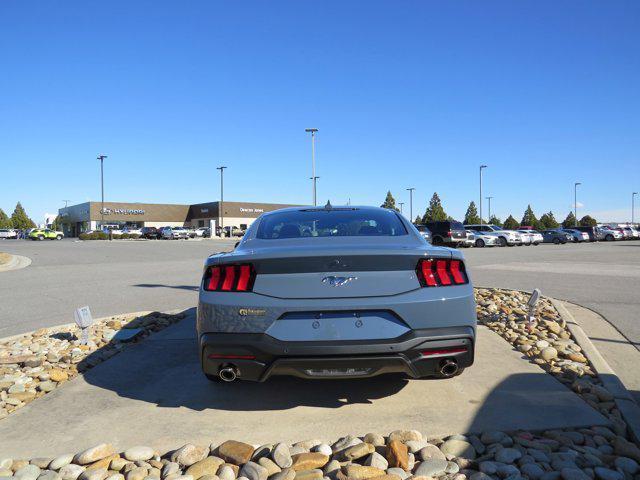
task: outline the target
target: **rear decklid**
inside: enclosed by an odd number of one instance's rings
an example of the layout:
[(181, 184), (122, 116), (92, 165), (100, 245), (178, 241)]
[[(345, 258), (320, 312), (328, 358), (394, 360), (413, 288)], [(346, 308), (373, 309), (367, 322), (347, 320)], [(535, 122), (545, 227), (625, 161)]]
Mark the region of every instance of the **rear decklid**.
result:
[(358, 238), (348, 237), (339, 239), (332, 238), (292, 239), (274, 242), (269, 240), (252, 240), (233, 252), (210, 258), (220, 263), (251, 263), (255, 269), (256, 277), (253, 287), (253, 293), (280, 298), (302, 299), (325, 298), (372, 297), (396, 295), (420, 288), (416, 273), (417, 262), (422, 258), (451, 258), (453, 250), (389, 238)]

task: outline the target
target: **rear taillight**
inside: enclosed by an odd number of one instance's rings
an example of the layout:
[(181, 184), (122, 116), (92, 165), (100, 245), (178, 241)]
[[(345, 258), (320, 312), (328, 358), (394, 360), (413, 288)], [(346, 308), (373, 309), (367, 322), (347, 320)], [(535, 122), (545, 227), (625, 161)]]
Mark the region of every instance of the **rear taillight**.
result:
[(253, 286), (256, 274), (252, 264), (240, 264), (238, 265), (218, 265), (209, 267), (206, 269), (203, 280), (203, 286), (204, 290), (209, 291), (238, 292), (248, 292), (252, 291)]
[(422, 287), (430, 287), (459, 285), (468, 283), (468, 277), (466, 273), (464, 263), (460, 260), (438, 259), (421, 259), (418, 263), (416, 270), (419, 281)]

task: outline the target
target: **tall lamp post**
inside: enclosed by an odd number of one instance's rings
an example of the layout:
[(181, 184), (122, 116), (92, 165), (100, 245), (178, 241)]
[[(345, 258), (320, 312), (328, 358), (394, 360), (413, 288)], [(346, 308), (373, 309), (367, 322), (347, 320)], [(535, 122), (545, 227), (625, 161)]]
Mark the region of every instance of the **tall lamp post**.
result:
[(479, 207), (480, 225), (484, 224), (483, 223), (482, 212), (482, 173), (483, 169), (487, 168), (487, 165), (480, 165), (479, 170), (479, 196), (480, 200)]
[(633, 226), (635, 218), (634, 215), (635, 200), (635, 196), (638, 195), (638, 192), (633, 192), (632, 195), (632, 199), (631, 218), (631, 222), (632, 226)]
[(103, 162), (106, 157), (107, 159), (107, 155), (99, 155), (96, 159), (100, 160), (101, 180), (101, 229), (104, 222), (104, 191), (103, 170)]
[(400, 212), (402, 215), (403, 211), (403, 208), (404, 202), (399, 202), (400, 208)]
[(406, 189), (410, 194), (410, 216), (409, 220), (412, 222), (414, 221), (413, 216), (413, 211), (412, 196), (413, 192), (415, 189), (415, 187), (411, 187)]
[(312, 196), (313, 206), (317, 206), (317, 193), (316, 186), (317, 178), (315, 168), (315, 135), (318, 130), (317, 128), (306, 128), (305, 132), (311, 133), (312, 153)]
[(574, 185), (574, 215), (575, 219), (574, 222), (574, 226), (576, 227), (578, 226), (577, 213), (577, 186), (581, 185), (581, 183), (579, 182), (575, 182)]
[(220, 236), (223, 237), (224, 235), (224, 205), (223, 182), (223, 173), (227, 166), (216, 167), (220, 172), (220, 202), (219, 207), (220, 221), (220, 225), (221, 229)]
[(487, 196), (489, 197), (485, 197), (488, 201), (488, 220), (490, 223), (491, 215), (491, 200), (495, 197), (491, 196)]

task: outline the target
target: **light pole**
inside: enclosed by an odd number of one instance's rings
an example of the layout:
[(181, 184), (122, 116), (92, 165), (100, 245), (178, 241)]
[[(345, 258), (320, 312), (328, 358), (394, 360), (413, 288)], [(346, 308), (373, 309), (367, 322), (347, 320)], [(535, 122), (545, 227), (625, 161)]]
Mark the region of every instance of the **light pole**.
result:
[(415, 189), (415, 187), (412, 187), (405, 189), (410, 192), (410, 216), (409, 220), (412, 222), (414, 221), (413, 216), (413, 215), (412, 194)]
[(634, 221), (634, 210), (635, 204), (634, 206), (635, 196), (638, 195), (638, 192), (632, 192), (632, 199), (631, 218), (631, 223), (633, 227)]
[(577, 227), (578, 223), (577, 216), (577, 186), (581, 185), (581, 183), (579, 182), (575, 182), (574, 185), (574, 218), (575, 218), (574, 222), (574, 226)]
[(104, 224), (104, 192), (103, 171), (103, 160), (108, 157), (105, 155), (99, 155), (96, 159), (100, 160), (101, 176), (101, 227), (102, 229), (102, 224)]
[(312, 194), (313, 206), (317, 206), (317, 197), (316, 184), (317, 178), (315, 170), (315, 135), (318, 130), (317, 128), (308, 128), (304, 131), (311, 133), (312, 153)]
[(402, 215), (403, 211), (403, 208), (404, 202), (399, 202), (400, 208), (400, 212)]
[(489, 196), (488, 197), (484, 197), (488, 200), (488, 220), (490, 223), (491, 215), (491, 199), (495, 197)]
[(223, 173), (227, 166), (223, 166), (215, 168), (220, 171), (220, 191), (221, 189), (220, 198), (219, 210), (220, 220), (220, 225), (221, 229), (220, 236), (223, 237), (224, 235), (224, 206), (223, 183)]
[(67, 208), (68, 204), (68, 203), (70, 200), (63, 199), (62, 201), (65, 202), (65, 209)]
[(483, 223), (482, 212), (482, 172), (484, 168), (487, 168), (487, 165), (480, 165), (479, 170), (479, 194), (480, 202), (479, 207), (480, 225), (484, 224)]

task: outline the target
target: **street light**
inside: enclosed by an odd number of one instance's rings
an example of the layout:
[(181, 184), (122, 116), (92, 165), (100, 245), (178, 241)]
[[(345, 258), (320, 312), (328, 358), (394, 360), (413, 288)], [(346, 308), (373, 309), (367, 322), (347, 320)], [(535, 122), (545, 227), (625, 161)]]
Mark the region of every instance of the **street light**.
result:
[(404, 202), (399, 202), (400, 208), (400, 212), (402, 215), (403, 211), (403, 208)]
[(635, 196), (638, 195), (638, 192), (632, 192), (632, 200), (631, 219), (631, 223), (633, 227), (634, 221), (634, 204)]
[(103, 162), (106, 157), (107, 159), (107, 155), (99, 155), (96, 159), (100, 160), (101, 176), (101, 229), (104, 222), (104, 192), (103, 171)]
[(575, 218), (574, 222), (574, 226), (577, 227), (578, 226), (577, 213), (577, 186), (581, 185), (581, 183), (579, 182), (575, 182), (574, 185), (574, 218)]
[(414, 221), (413, 218), (412, 196), (415, 187), (411, 187), (406, 189), (406, 190), (410, 192), (410, 216), (409, 220), (412, 222)]
[(485, 197), (488, 201), (488, 220), (490, 223), (491, 219), (491, 199), (495, 198), (491, 196), (487, 196), (489, 197)]
[(480, 202), (479, 207), (480, 221), (480, 225), (484, 224), (483, 223), (482, 212), (482, 170), (488, 166), (486, 165), (480, 165), (479, 170), (479, 184), (480, 188), (479, 193)]
[(220, 187), (221, 191), (220, 196), (219, 212), (220, 218), (220, 225), (221, 229), (220, 236), (224, 236), (224, 211), (223, 206), (224, 202), (223, 191), (223, 173), (227, 166), (223, 166), (215, 168), (220, 171)]
[(318, 130), (317, 128), (308, 128), (304, 131), (311, 133), (312, 153), (312, 195), (313, 205), (315, 206), (317, 205), (316, 184), (318, 178), (315, 171), (315, 135)]
[(67, 208), (68, 204), (68, 203), (70, 200), (63, 199), (62, 201), (65, 202), (65, 209)]

